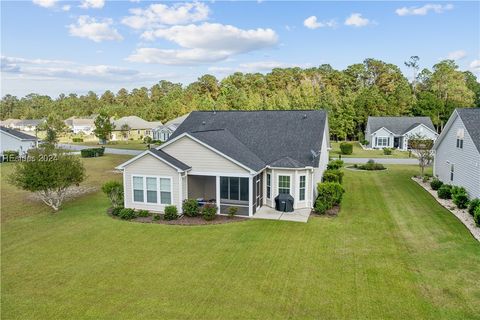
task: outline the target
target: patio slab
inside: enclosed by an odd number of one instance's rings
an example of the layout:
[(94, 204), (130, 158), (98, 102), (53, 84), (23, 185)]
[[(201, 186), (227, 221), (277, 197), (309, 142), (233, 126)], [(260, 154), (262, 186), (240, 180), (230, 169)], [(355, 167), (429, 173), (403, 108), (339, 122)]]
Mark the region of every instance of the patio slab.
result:
[(297, 209), (292, 212), (283, 212), (277, 211), (273, 208), (268, 207), (263, 205), (253, 216), (253, 218), (259, 219), (280, 220), (284, 221), (301, 222), (305, 223), (308, 222), (309, 214), (310, 216), (311, 209), (308, 208), (304, 209)]

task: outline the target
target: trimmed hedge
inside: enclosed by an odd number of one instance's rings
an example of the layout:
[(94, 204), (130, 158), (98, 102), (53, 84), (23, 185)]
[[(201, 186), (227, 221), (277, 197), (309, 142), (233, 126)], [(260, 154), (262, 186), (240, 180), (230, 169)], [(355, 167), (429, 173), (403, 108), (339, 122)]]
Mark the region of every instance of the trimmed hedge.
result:
[(341, 154), (346, 155), (351, 155), (353, 152), (353, 144), (351, 143), (343, 142), (341, 143), (340, 144), (340, 148)]
[(205, 220), (210, 221), (216, 219), (217, 207), (215, 204), (211, 203), (206, 203), (202, 208), (202, 216)]
[(386, 155), (392, 155), (393, 151), (391, 148), (384, 148), (383, 150), (383, 154)]
[(477, 227), (480, 227), (480, 206), (479, 206), (475, 209), (474, 214), (474, 220), (476, 224)]
[(168, 205), (170, 206), (166, 206), (164, 210), (164, 220), (176, 220), (178, 217), (178, 212), (176, 206), (172, 205)]
[(477, 207), (480, 207), (480, 199), (476, 198), (476, 199), (471, 200), (469, 204), (468, 211), (470, 215), (474, 216), (474, 213)]
[(339, 205), (341, 202), (345, 191), (341, 184), (337, 182), (322, 182), (317, 185), (318, 196), (315, 203), (315, 212), (322, 214), (327, 210), (331, 208), (336, 205)]
[(82, 138), (72, 138), (72, 142), (84, 142), (84, 139)]
[(432, 189), (433, 190), (437, 191), (443, 184), (443, 182), (436, 178), (434, 178), (430, 183), (430, 185)]
[(134, 209), (128, 208), (125, 208), (121, 209), (118, 215), (121, 219), (126, 220), (130, 220), (135, 218), (136, 216)]
[(104, 155), (105, 148), (103, 147), (99, 148), (93, 148), (83, 149), (79, 152), (81, 152), (81, 156), (85, 158), (92, 157), (99, 157)]
[(147, 210), (139, 210), (137, 214), (138, 217), (148, 217), (152, 214)]
[(335, 182), (342, 183), (343, 181), (343, 177), (344, 173), (337, 169), (329, 169), (324, 172), (322, 181), (325, 182)]
[(199, 207), (198, 202), (194, 199), (187, 199), (182, 203), (183, 214), (189, 217), (194, 217), (198, 215), (199, 211)]
[(469, 199), (468, 195), (465, 189), (466, 188), (454, 186), (452, 189), (452, 199), (455, 204), (460, 209), (464, 209), (468, 207)]
[(340, 169), (343, 167), (344, 163), (344, 161), (340, 160), (331, 160), (327, 165), (327, 170), (331, 170)]
[(374, 160), (370, 159), (371, 160), (368, 160), (366, 164), (360, 165), (356, 165), (355, 163), (354, 167), (358, 169), (371, 171), (378, 170), (385, 170), (386, 168), (380, 163), (375, 163)]
[(451, 199), (452, 195), (452, 186), (448, 184), (444, 184), (437, 190), (437, 194), (440, 199)]

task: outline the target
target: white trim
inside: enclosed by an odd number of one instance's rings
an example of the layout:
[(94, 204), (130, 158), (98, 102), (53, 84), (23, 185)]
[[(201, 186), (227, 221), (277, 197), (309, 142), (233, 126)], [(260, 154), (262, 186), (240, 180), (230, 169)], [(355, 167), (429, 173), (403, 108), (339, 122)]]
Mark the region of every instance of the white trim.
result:
[(422, 126), (430, 131), (436, 135), (436, 137), (438, 137), (438, 133), (427, 126), (425, 124), (421, 123), (420, 124), (413, 128), (403, 134), (404, 138), (406, 135), (408, 138), (408, 133), (412, 131), (420, 126)]
[[(266, 199), (271, 200), (272, 198), (272, 177), (271, 173), (267, 172), (266, 171), (265, 184), (265, 195)], [(268, 194), (268, 187), (270, 187), (270, 194)], [(268, 178), (270, 177), (270, 181), (267, 180), (269, 180)]]
[(394, 133), (385, 127), (382, 127), (378, 129), (377, 130), (371, 133), (371, 135), (376, 135), (376, 134), (379, 130), (383, 129), (387, 131), (393, 135), (395, 136), (395, 133)]
[[(220, 177), (218, 174), (216, 177), (216, 194), (217, 210), (217, 214), (219, 214), (220, 213), (221, 205), (220, 185)], [(240, 190), (240, 186), (239, 184), (239, 188)]]
[[(307, 175), (305, 174), (302, 174), (298, 175), (298, 202), (307, 202)], [(303, 188), (305, 192), (304, 194), (304, 198), (302, 201), (300, 198), (300, 194), (301, 186), (300, 188), (301, 177), (305, 177), (305, 184), (304, 188)]]
[(232, 173), (212, 172), (205, 172), (193, 171), (189, 171), (188, 175), (199, 176), (215, 176), (220, 175), (218, 176), (233, 177), (249, 177), (253, 176), (252, 174), (244, 173)]
[(278, 180), (277, 186), (276, 195), (275, 197), (279, 195), (279, 176), (286, 176), (290, 177), (290, 184), (289, 188), (290, 192), (289, 194), (295, 199), (296, 197), (291, 193), (292, 191), (293, 176), (292, 174), (278, 173), (277, 174), (277, 182)]
[(178, 173), (179, 181), (179, 198), (178, 203), (179, 203), (178, 207), (178, 211), (181, 213), (183, 213), (182, 211), (182, 207), (183, 199), (182, 201), (183, 195), (183, 185), (182, 174), (180, 173)]
[(252, 216), (253, 214), (253, 176), (251, 176), (247, 179), (249, 179), (249, 198), (248, 202), (249, 202), (248, 206), (249, 212), (249, 216)]
[[(0, 129), (1, 132), (14, 138), (21, 141), (37, 141), (40, 139), (33, 137), (34, 138), (23, 139), (16, 136), (10, 133)], [(13, 129), (12, 129), (10, 130), (15, 130)]]
[[(146, 175), (138, 174), (131, 174), (131, 190), (132, 204), (138, 204), (153, 205), (151, 206), (157, 205), (166, 206), (170, 205), (174, 205), (173, 198), (173, 178), (169, 176)], [(157, 203), (147, 202), (147, 193), (146, 178), (156, 178), (157, 196)], [(169, 204), (161, 204), (161, 196), (160, 179), (170, 179), (170, 194), (171, 200)], [(133, 178), (135, 177), (141, 177), (143, 180), (143, 201), (134, 201), (134, 191)]]
[(159, 150), (184, 137), (187, 137), (216, 153), (227, 159), (250, 172), (252, 174), (256, 173), (256, 171), (252, 169), (232, 158), (228, 156), (216, 149), (196, 138), (186, 132), (178, 136), (173, 139), (169, 140), (165, 143), (157, 147), (156, 149)]
[(127, 166), (133, 162), (148, 154), (153, 156), (159, 160), (172, 167), (176, 169), (178, 173), (179, 172), (184, 172), (189, 170), (191, 169), (183, 170), (175, 166), (169, 162), (155, 154), (149, 150), (145, 150), (145, 151), (132, 158), (116, 167), (115, 168), (115, 169), (120, 170), (124, 169)]

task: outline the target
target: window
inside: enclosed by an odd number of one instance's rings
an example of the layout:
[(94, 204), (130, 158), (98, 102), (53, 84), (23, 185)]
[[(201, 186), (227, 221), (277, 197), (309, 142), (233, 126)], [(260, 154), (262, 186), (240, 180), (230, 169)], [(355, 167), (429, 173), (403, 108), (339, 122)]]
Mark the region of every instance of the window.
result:
[(249, 178), (229, 177), (220, 177), (220, 193), (221, 199), (229, 200), (233, 200), (248, 201), (249, 197)]
[(143, 177), (135, 177), (134, 175), (133, 180), (133, 201), (136, 202), (144, 202), (144, 194), (143, 181)]
[(463, 149), (463, 139), (457, 138), (456, 143), (456, 147), (459, 148)]
[(157, 178), (147, 177), (146, 180), (147, 197), (147, 202), (150, 203), (157, 203)]
[(306, 176), (302, 175), (299, 180), (299, 201), (304, 201), (305, 199), (306, 180)]
[(465, 130), (461, 128), (457, 130), (456, 141), (456, 147), (459, 148), (463, 149), (464, 131)]
[(279, 194), (283, 193), (290, 194), (290, 176), (286, 176), (280, 175), (278, 177), (278, 192)]
[(171, 186), (171, 179), (169, 178), (160, 178), (160, 203), (163, 204), (170, 204), (172, 203)]
[(454, 175), (454, 164), (451, 164), (450, 173), (450, 181), (453, 181)]
[(267, 195), (266, 195), (269, 200), (271, 197), (271, 174), (269, 173), (267, 173), (267, 180), (266, 189)]
[(388, 147), (389, 145), (389, 137), (377, 137), (376, 140), (376, 145), (379, 147)]

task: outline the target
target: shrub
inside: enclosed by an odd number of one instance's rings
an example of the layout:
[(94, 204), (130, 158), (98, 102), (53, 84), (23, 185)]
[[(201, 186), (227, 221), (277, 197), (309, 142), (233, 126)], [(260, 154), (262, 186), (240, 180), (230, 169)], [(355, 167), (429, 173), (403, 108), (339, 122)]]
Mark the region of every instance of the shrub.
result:
[(440, 199), (451, 199), (452, 193), (452, 186), (447, 184), (443, 184), (437, 191), (437, 194)]
[(430, 185), (433, 191), (434, 190), (438, 190), (443, 184), (443, 182), (436, 178), (434, 178), (430, 183)]
[(164, 210), (164, 220), (176, 220), (178, 217), (178, 212), (176, 206), (172, 205), (168, 205), (170, 206), (166, 206)]
[(228, 215), (231, 219), (232, 218), (237, 214), (238, 210), (238, 208), (236, 207), (229, 207), (228, 211)]
[(317, 214), (325, 214), (325, 212), (329, 209), (327, 204), (322, 201), (321, 199), (317, 199), (315, 202), (315, 206), (314, 209)]
[(469, 198), (465, 188), (461, 187), (454, 186), (451, 193), (452, 195), (453, 202), (456, 204), (459, 209), (464, 209), (468, 207)]
[(474, 220), (477, 227), (480, 227), (480, 206), (479, 206), (475, 209), (474, 214)]
[(128, 208), (125, 208), (121, 209), (118, 216), (122, 219), (125, 220), (130, 220), (135, 218), (136, 216), (134, 209)]
[(155, 214), (153, 218), (155, 220), (160, 220), (161, 216), (159, 214)]
[(182, 206), (183, 212), (186, 216), (191, 217), (197, 216), (199, 211), (199, 207), (198, 202), (194, 199), (188, 199), (184, 201)]
[(373, 162), (375, 161), (371, 159), (369, 160), (368, 160), (366, 164), (360, 165), (357, 166), (358, 169), (365, 170), (370, 170), (368, 171), (375, 170), (384, 170), (385, 168), (383, 165), (383, 164)]
[(139, 210), (137, 214), (138, 217), (149, 217), (151, 215), (149, 211), (147, 210)]
[(360, 139), (360, 143), (365, 146), (369, 145), (369, 141), (365, 139), (361, 140)]
[(72, 142), (84, 142), (84, 139), (82, 138), (72, 138)]
[(345, 191), (341, 184), (337, 182), (322, 182), (317, 185), (317, 189), (318, 193), (317, 201), (319, 201), (325, 204), (326, 208), (329, 209), (336, 205), (340, 204), (342, 198)]
[(344, 163), (342, 160), (332, 160), (328, 163), (327, 167), (327, 170), (333, 170), (342, 168), (342, 167)]
[(480, 199), (476, 198), (476, 199), (471, 200), (469, 204), (468, 211), (470, 215), (474, 216), (474, 213), (477, 207), (480, 207)]
[(85, 158), (92, 157), (99, 157), (104, 155), (104, 152), (105, 148), (103, 147), (99, 148), (91, 148), (83, 149), (79, 152), (81, 152), (81, 156)]
[(342, 183), (343, 181), (343, 177), (344, 173), (337, 169), (328, 169), (330, 170), (326, 170), (323, 175), (323, 182), (335, 182)]
[(428, 182), (430, 178), (426, 176), (423, 176), (422, 180), (425, 184), (426, 183)]
[(383, 150), (383, 154), (386, 155), (392, 155), (393, 151), (391, 148), (384, 148)]
[(124, 207), (116, 207), (112, 208), (111, 214), (115, 216), (119, 216), (120, 212), (123, 208)]
[(341, 154), (346, 155), (351, 155), (353, 152), (353, 144), (351, 143), (343, 142), (340, 144), (340, 148)]
[(19, 152), (17, 151), (11, 150), (7, 150), (3, 152), (3, 162), (13, 162), (17, 161), (19, 157)]
[(217, 210), (217, 206), (215, 204), (211, 203), (206, 203), (202, 208), (202, 216), (205, 220), (209, 221), (215, 219)]
[(102, 186), (102, 190), (109, 198), (113, 207), (115, 208), (120, 207), (123, 205), (124, 194), (123, 191), (123, 186), (120, 182), (111, 180), (107, 182)]
[(144, 143), (147, 144), (153, 143), (152, 142), (152, 138), (149, 136), (145, 136), (143, 140)]

